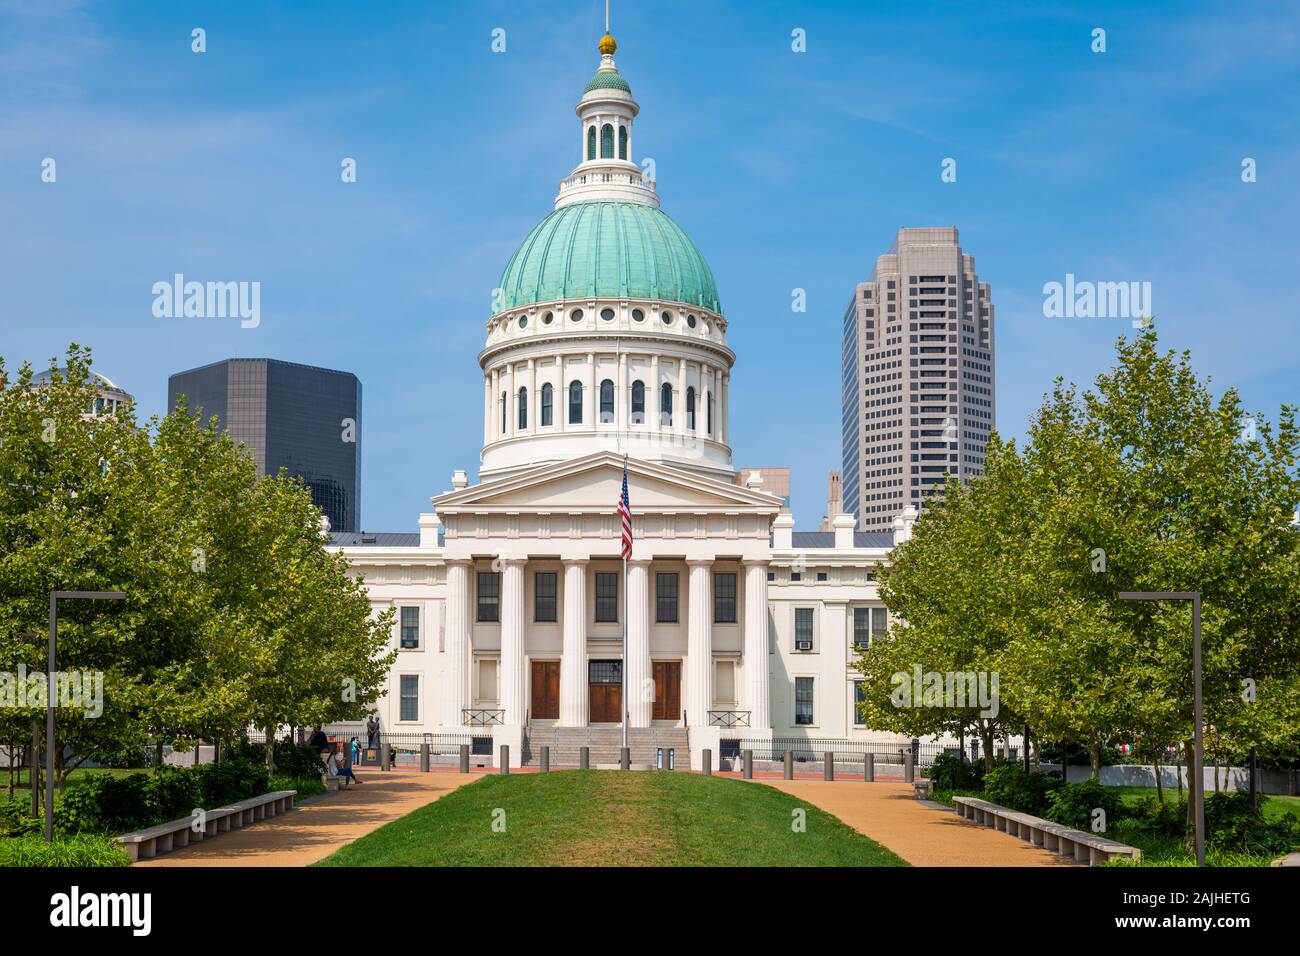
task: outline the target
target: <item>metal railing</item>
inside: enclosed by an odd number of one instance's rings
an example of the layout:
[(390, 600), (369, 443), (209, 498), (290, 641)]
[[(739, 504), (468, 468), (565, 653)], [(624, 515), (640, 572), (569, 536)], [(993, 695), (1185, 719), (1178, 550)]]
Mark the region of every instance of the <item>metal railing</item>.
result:
[(478, 708), (467, 708), (462, 711), (462, 716), (465, 726), (483, 727), (497, 725), (504, 725), (504, 719), (505, 713), (504, 709)]
[(727, 728), (750, 727), (751, 712), (738, 710), (710, 710), (708, 713), (709, 725)]
[(738, 739), (733, 743), (727, 740), (729, 750), (751, 750), (755, 760), (781, 761), (788, 750), (796, 762), (821, 762), (825, 753), (832, 753), (835, 760), (845, 763), (864, 763), (866, 754), (872, 754), (877, 764), (903, 764), (905, 755), (910, 748), (916, 767), (929, 767), (940, 753), (953, 747), (935, 742), (912, 741), (910, 746), (840, 738), (786, 737), (774, 737), (769, 740), (754, 740)]

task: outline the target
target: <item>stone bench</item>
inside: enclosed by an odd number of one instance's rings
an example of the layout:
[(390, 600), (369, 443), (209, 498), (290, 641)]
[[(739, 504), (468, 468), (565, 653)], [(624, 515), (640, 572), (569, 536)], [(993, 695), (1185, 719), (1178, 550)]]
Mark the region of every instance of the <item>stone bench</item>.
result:
[(929, 799), (932, 795), (932, 782), (928, 779), (915, 779), (913, 785), (917, 799)]
[(119, 836), (117, 840), (133, 862), (153, 857), (226, 832), (275, 816), (293, 809), (296, 790), (271, 792), (222, 807), (204, 811), (204, 826), (199, 830), (194, 830), (195, 816), (190, 816)]
[(1120, 857), (1139, 859), (1142, 855), (1140, 850), (1099, 835), (1082, 831), (1016, 811), (974, 797), (954, 796), (953, 800), (959, 817), (991, 827), (1078, 862), (1093, 865)]

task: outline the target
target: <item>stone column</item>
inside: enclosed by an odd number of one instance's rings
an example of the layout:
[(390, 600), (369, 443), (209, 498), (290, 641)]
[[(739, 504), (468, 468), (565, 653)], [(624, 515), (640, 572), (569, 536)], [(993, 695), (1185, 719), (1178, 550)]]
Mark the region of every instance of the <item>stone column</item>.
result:
[(513, 437), (517, 431), (517, 394), (515, 369), (512, 362), (507, 368), (506, 405), (507, 437)]
[(529, 405), (528, 412), (527, 430), (529, 434), (536, 434), (538, 429), (540, 413), (540, 396), (537, 389), (536, 367), (534, 359), (529, 359), (527, 363), (527, 376), (528, 398)]
[(649, 393), (647, 397), (647, 420), (652, 432), (658, 433), (661, 429), (661, 408), (659, 362), (659, 355), (652, 355), (650, 380), (647, 384)]
[(596, 357), (594, 353), (587, 353), (587, 379), (584, 425), (595, 431), (599, 426), (599, 399), (597, 379)]
[(627, 645), (626, 680), (629, 697), (629, 726), (643, 728), (651, 725), (653, 711), (654, 689), (650, 652), (650, 620), (649, 559), (634, 559), (627, 562)]
[(512, 726), (525, 724), (524, 703), (524, 568), (527, 560), (512, 558), (501, 560), (501, 650), (500, 671), (501, 705), (505, 712), (504, 724)]
[(689, 561), (688, 632), (687, 648), (688, 662), (686, 707), (689, 726), (708, 726), (708, 711), (712, 708), (713, 682), (711, 636), (712, 603), (711, 598), (711, 560)]
[(729, 440), (729, 376), (725, 371), (721, 374), (720, 401), (718, 431), (721, 440), (725, 445)]
[(493, 409), (492, 396), (492, 383), (491, 376), (485, 372), (484, 381), (485, 395), (484, 418), (483, 428), (484, 432), (483, 437), (483, 443), (486, 445), (491, 442), (492, 416)]
[(620, 352), (618, 357), (617, 390), (615, 400), (616, 427), (620, 432), (627, 428), (630, 417), (630, 405), (631, 399), (627, 371), (627, 354)]
[(771, 729), (770, 704), (770, 662), (769, 658), (767, 561), (744, 562), (745, 588), (744, 645), (744, 691), (742, 699), (746, 708), (750, 711), (750, 727), (766, 731)]
[(564, 561), (564, 621), (560, 684), (560, 709), (559, 724), (563, 726), (586, 726), (588, 722), (589, 700), (587, 675), (586, 632), (586, 585), (587, 563), (585, 559)]
[(447, 561), (447, 601), (444, 666), (442, 673), (442, 726), (455, 728), (463, 726), (465, 722), (463, 711), (468, 704), (470, 644), (469, 589), (470, 565), (467, 560)]
[(678, 363), (674, 391), (674, 408), (673, 431), (678, 436), (683, 436), (686, 432), (686, 423), (687, 409), (686, 405), (687, 371), (685, 359), (680, 359)]

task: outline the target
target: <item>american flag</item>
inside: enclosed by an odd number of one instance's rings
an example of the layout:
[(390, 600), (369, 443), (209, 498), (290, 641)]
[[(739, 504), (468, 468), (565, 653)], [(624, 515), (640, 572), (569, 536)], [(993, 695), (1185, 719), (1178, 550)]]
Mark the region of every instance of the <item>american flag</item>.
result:
[(623, 472), (622, 490), (618, 508), (618, 512), (621, 518), (622, 534), (622, 548), (621, 555), (624, 560), (630, 559), (632, 555), (632, 522), (628, 491), (627, 469), (625, 460)]

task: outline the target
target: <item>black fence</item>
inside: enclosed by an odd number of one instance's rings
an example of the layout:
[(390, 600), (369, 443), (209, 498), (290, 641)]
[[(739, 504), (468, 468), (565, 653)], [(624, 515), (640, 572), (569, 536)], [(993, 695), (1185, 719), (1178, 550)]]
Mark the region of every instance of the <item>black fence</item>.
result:
[(795, 763), (821, 763), (826, 753), (832, 753), (835, 763), (864, 764), (866, 755), (872, 754), (876, 764), (904, 764), (906, 753), (911, 752), (916, 767), (927, 767), (932, 765), (936, 757), (947, 749), (957, 753), (958, 748), (952, 745), (914, 740), (907, 744), (893, 744), (830, 738), (797, 738), (776, 737), (769, 739), (722, 738), (719, 755), (724, 758), (738, 757), (742, 750), (751, 750), (755, 760), (783, 761), (786, 752), (792, 753)]

